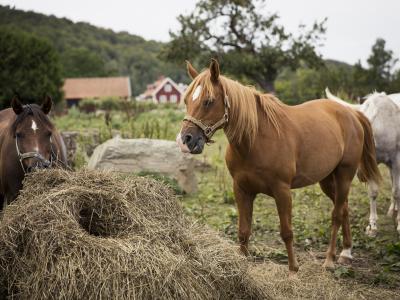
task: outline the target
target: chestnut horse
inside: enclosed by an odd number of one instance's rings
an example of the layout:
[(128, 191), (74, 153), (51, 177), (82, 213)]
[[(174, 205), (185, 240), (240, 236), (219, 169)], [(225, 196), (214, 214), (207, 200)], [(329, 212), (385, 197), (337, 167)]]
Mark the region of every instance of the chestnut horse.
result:
[(333, 202), (331, 237), (324, 264), (325, 268), (333, 268), (336, 255), (336, 243), (338, 230), (342, 225), (343, 235), (343, 250), (340, 255), (340, 263), (351, 263), (351, 250), (352, 244), (349, 220), (348, 195), (352, 180), (359, 168), (359, 176), (362, 181), (373, 179), (379, 183), (380, 175), (375, 158), (374, 142), (370, 123), (362, 114), (329, 100), (316, 100), (295, 106), (286, 106), (272, 95), (259, 93), (256, 89), (244, 86), (219, 74), (219, 63), (212, 59), (210, 67), (199, 74), (188, 61), (188, 72), (193, 80), (185, 95), (187, 113), (177, 140), (183, 152), (201, 153), (205, 143), (209, 142), (216, 130), (223, 128), (229, 142), (226, 152), (226, 162), (233, 180), (233, 187), (239, 214), (238, 236), (242, 252), (247, 255), (252, 222), (253, 202), (258, 193), (269, 195), (275, 199), (280, 221), (280, 232), (288, 253), (289, 269), (291, 273), (298, 271), (298, 264), (293, 250), (292, 211), (291, 189), (304, 187), (319, 182), (323, 191)]
[(58, 163), (65, 167), (67, 163), (66, 156), (66, 149), (62, 138), (46, 115), (51, 111), (52, 101), (50, 97), (46, 97), (41, 106), (35, 104), (23, 105), (16, 96), (11, 103), (12, 108), (5, 109), (0, 112), (0, 210), (17, 197), (19, 191), (22, 187), (22, 182), (24, 178), (25, 174), (37, 169), (48, 168)]

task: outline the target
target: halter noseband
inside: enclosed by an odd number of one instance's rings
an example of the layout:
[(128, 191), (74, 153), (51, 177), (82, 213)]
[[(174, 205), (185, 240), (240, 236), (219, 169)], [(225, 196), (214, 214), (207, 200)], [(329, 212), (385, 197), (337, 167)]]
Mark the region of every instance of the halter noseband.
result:
[(222, 118), (213, 125), (207, 125), (202, 122), (202, 121), (195, 118), (189, 115), (186, 115), (183, 120), (188, 121), (194, 124), (200, 128), (203, 132), (206, 138), (206, 143), (212, 142), (211, 138), (218, 129), (224, 125), (228, 123), (229, 117), (229, 112), (230, 106), (227, 95), (225, 93), (224, 102), (224, 114)]
[(18, 139), (19, 138), (15, 137), (15, 141), (17, 154), (22, 170), (26, 175), (27, 171), (24, 166), (23, 163), (24, 160), (30, 158), (35, 158), (40, 161), (42, 162), (42, 164), (48, 167), (51, 167), (54, 161), (54, 160), (58, 161), (58, 152), (57, 150), (57, 155), (54, 151), (53, 145), (51, 137), (50, 138), (50, 148), (51, 146), (50, 160), (48, 160), (42, 155), (38, 152), (34, 151), (30, 152), (21, 153), (18, 144)]

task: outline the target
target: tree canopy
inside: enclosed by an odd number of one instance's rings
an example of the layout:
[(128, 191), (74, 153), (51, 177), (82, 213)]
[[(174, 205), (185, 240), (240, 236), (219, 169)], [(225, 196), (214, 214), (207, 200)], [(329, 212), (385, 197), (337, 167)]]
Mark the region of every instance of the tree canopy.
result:
[(325, 31), (325, 21), (314, 23), (312, 27), (308, 29), (303, 25), (299, 25), (299, 33), (295, 35), (287, 32), (283, 26), (278, 23), (278, 14), (264, 14), (265, 0), (199, 0), (193, 12), (187, 15), (181, 15), (177, 18), (181, 26), (179, 31), (170, 33), (172, 40), (164, 49), (163, 56), (170, 61), (182, 61), (186, 59), (204, 64), (212, 56), (218, 58), (224, 70), (237, 78), (255, 83), (265, 90), (274, 91), (274, 82), (281, 71), (286, 67), (295, 70), (303, 64), (313, 67), (320, 67), (324, 63), (316, 50)]
[(368, 57), (366, 67), (359, 62), (353, 66), (340, 62), (329, 60), (325, 62), (325, 66), (318, 70), (303, 67), (299, 69), (294, 73), (286, 70), (279, 75), (277, 83), (277, 95), (287, 102), (296, 103), (325, 96), (324, 91), (325, 87), (329, 87), (333, 91), (340, 94), (345, 98), (356, 99), (364, 96), (376, 90), (380, 92), (392, 93), (396, 93), (400, 92), (400, 69), (395, 69), (397, 60), (394, 56), (393, 51), (386, 48), (386, 42), (382, 39), (378, 38), (372, 47), (370, 56)]
[(111, 30), (101, 28), (82, 22), (75, 23), (67, 19), (48, 16), (31, 11), (27, 12), (0, 5), (0, 27), (26, 32), (47, 40), (55, 49), (59, 55), (61, 63), (61, 70), (64, 77), (86, 77), (109, 76), (129, 76), (131, 80), (132, 91), (135, 96), (142, 93), (148, 84), (153, 82), (161, 75), (167, 75), (178, 82), (187, 79), (184, 68), (184, 62), (177, 64), (163, 61), (158, 56), (163, 46), (162, 42), (148, 41), (139, 36), (133, 35), (126, 32), (115, 32)]
[[(355, 84), (359, 87), (360, 91), (365, 92), (372, 87), (377, 90), (391, 92), (392, 88), (392, 81), (396, 81), (396, 73), (394, 72), (394, 68), (398, 60), (394, 58), (393, 50), (386, 49), (386, 42), (383, 38), (378, 38), (373, 46), (372, 45), (371, 53), (367, 60), (368, 67), (364, 69), (360, 62), (355, 65)], [(398, 91), (400, 90), (400, 86)]]
[(56, 103), (61, 99), (61, 89), (62, 83), (61, 70), (59, 58), (53, 47), (46, 41), (33, 36), (26, 33), (0, 28), (0, 106), (3, 108), (8, 107), (13, 96), (17, 94), (23, 99), (30, 102), (36, 101), (41, 102), (44, 95), (50, 95)]

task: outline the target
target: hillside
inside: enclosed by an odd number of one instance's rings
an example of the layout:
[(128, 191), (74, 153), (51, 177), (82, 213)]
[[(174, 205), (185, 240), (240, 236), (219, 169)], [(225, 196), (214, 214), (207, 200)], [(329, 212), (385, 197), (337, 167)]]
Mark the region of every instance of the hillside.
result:
[(39, 13), (23, 11), (0, 5), (0, 26), (17, 29), (49, 40), (59, 53), (63, 67), (63, 76), (68, 77), (74, 77), (120, 75), (127, 75), (131, 77), (133, 92), (136, 95), (141, 93), (147, 84), (153, 81), (162, 74), (169, 76), (178, 81), (185, 79), (184, 67), (161, 61), (158, 56), (163, 44), (155, 41), (148, 41), (139, 36), (133, 35), (126, 32), (115, 32), (111, 30), (101, 28), (82, 22), (75, 23), (65, 18), (58, 18), (54, 16), (47, 16)]

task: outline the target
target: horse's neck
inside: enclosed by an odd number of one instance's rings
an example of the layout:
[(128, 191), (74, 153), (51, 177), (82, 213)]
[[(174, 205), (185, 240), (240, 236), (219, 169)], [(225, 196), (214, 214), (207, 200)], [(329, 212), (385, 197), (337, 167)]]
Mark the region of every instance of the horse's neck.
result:
[[(226, 129), (224, 129), (225, 135), (226, 136), (228, 141), (231, 148), (236, 154), (240, 154), (242, 158), (248, 155), (250, 151), (250, 149), (256, 142), (257, 144), (257, 140), (253, 140), (253, 145), (250, 144), (249, 136), (245, 134), (243, 136), (241, 140), (239, 141), (231, 140), (227, 134), (226, 133)], [(259, 133), (259, 129), (263, 128), (263, 130), (268, 130), (273, 129), (272, 125), (268, 124), (266, 127), (265, 124), (260, 124), (260, 122), (264, 122), (267, 120), (263, 118), (262, 119), (263, 112), (259, 102), (255, 98), (257, 108), (258, 120), (257, 119), (258, 125), (257, 132)], [(236, 124), (235, 120), (230, 120), (230, 124), (227, 125), (229, 126), (235, 126)]]

